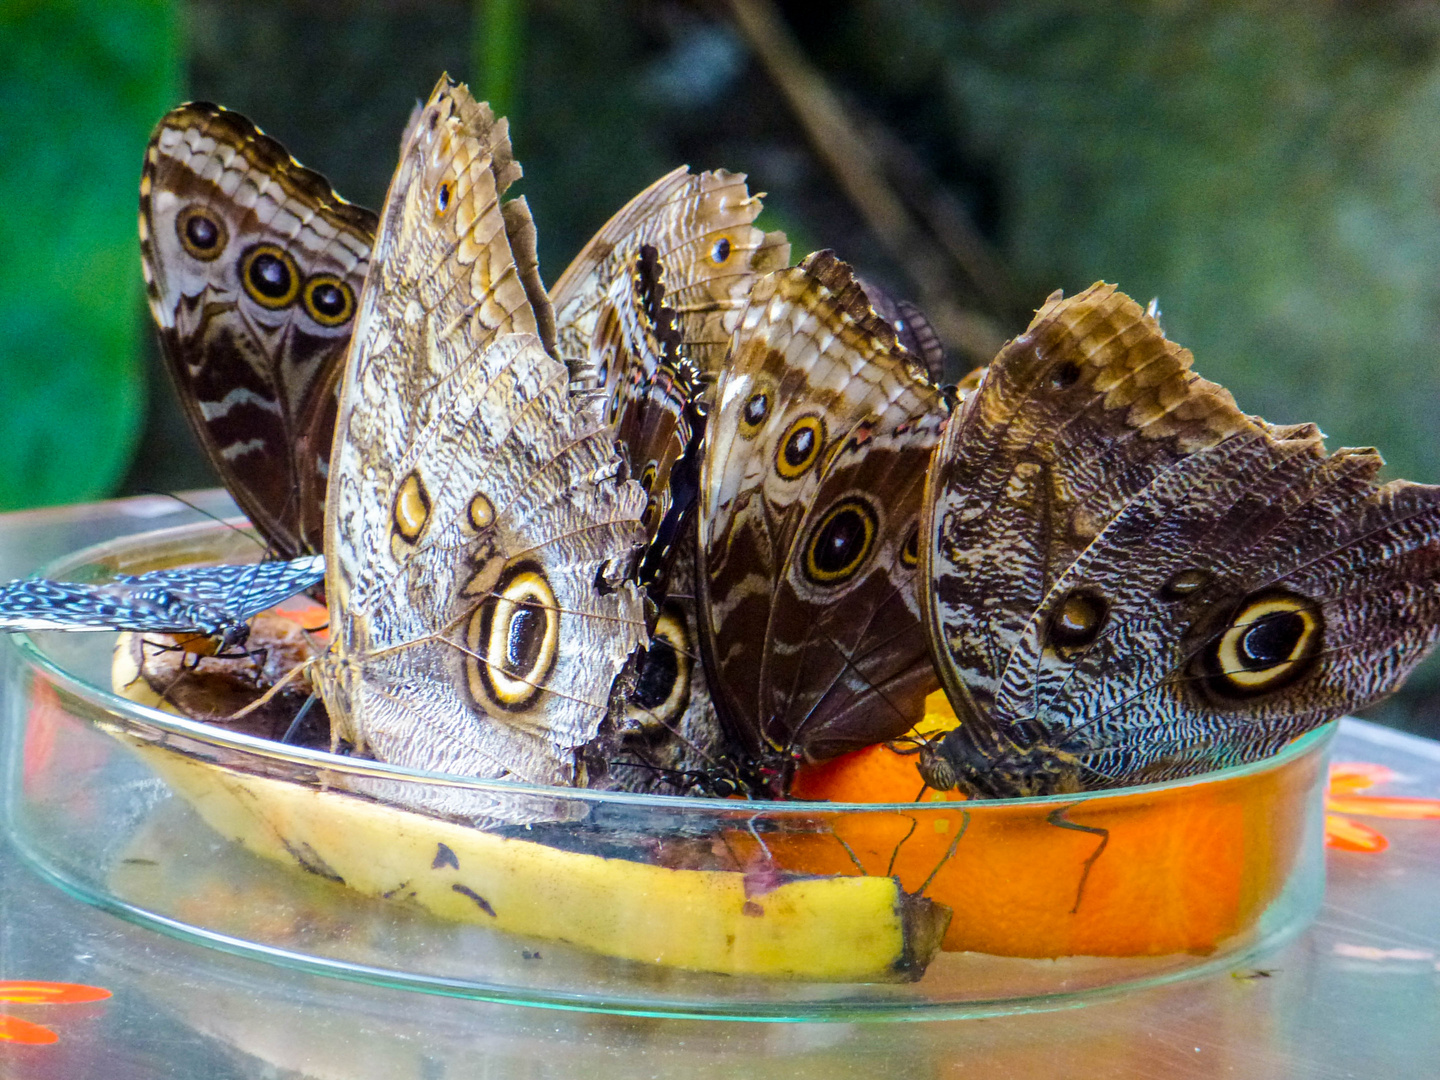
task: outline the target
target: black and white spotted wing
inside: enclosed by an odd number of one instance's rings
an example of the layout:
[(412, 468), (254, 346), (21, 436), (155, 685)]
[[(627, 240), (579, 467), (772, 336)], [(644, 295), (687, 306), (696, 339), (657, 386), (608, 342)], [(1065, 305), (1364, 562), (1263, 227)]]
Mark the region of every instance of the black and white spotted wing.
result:
[(324, 577), (324, 557), (312, 556), (289, 561), (162, 570), (136, 575), (119, 575), (103, 583), (60, 582), (43, 579), (22, 579), (0, 586), (0, 630), (127, 630), (147, 632), (191, 633), (220, 638), (227, 646), (243, 642), (248, 618), (318, 584)]

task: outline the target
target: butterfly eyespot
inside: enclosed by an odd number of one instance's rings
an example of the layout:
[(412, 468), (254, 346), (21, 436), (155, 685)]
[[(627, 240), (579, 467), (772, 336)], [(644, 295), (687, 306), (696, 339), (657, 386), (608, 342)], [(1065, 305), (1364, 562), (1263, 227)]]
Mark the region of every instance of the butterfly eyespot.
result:
[(307, 280), (303, 294), (304, 305), (307, 313), (314, 321), (325, 327), (335, 327), (343, 325), (351, 319), (355, 312), (355, 296), (349, 285), (333, 275), (321, 274)]
[(176, 234), (187, 253), (198, 260), (211, 261), (218, 257), (224, 250), (228, 241), (228, 233), (223, 221), (209, 213), (202, 206), (191, 206), (182, 211), (176, 218)]
[(788, 480), (798, 478), (811, 468), (820, 455), (825, 440), (825, 429), (823, 421), (820, 417), (812, 415), (799, 418), (790, 427), (781, 441), (776, 457), (776, 467), (781, 477)]
[(487, 528), (495, 521), (495, 511), (492, 502), (482, 493), (477, 493), (470, 501), (468, 505), (468, 517), (472, 528), (478, 532)]
[(538, 698), (557, 658), (560, 614), (553, 591), (538, 564), (527, 562), (513, 566), (502, 575), (489, 597), (473, 611), (465, 631), (468, 654), (465, 661), (468, 685), (476, 701), (486, 710), (515, 711), (528, 707)]
[(671, 731), (668, 725), (683, 712), (689, 701), (690, 653), (683, 618), (672, 610), (666, 610), (660, 615), (641, 664), (631, 699), (633, 717), (644, 727), (660, 726), (660, 735)]
[(1079, 365), (1072, 361), (1066, 361), (1055, 368), (1051, 376), (1051, 385), (1058, 390), (1067, 389), (1079, 381), (1082, 373)]
[(1046, 643), (1062, 652), (1085, 648), (1098, 638), (1108, 617), (1108, 604), (1103, 597), (1084, 589), (1076, 589), (1067, 594), (1052, 612), (1047, 623)]
[(648, 501), (640, 519), (640, 523), (643, 529), (649, 531), (654, 525), (659, 512), (659, 500), (652, 496)]
[(807, 541), (804, 554), (804, 573), (811, 582), (821, 585), (837, 585), (849, 580), (858, 572), (872, 550), (878, 530), (878, 518), (872, 507), (860, 499), (850, 498), (832, 507), (820, 520)]
[(769, 414), (769, 398), (767, 393), (763, 391), (757, 391), (748, 398), (743, 406), (741, 420), (741, 434), (752, 437)]
[(451, 185), (447, 180), (440, 184), (435, 197), (435, 210), (437, 215), (443, 215), (448, 209), (451, 202), (452, 190)]
[(711, 260), (717, 265), (723, 264), (729, 257), (731, 253), (731, 244), (728, 238), (722, 237), (714, 242), (711, 251)]
[(396, 496), (392, 513), (392, 521), (396, 533), (407, 543), (414, 544), (427, 524), (431, 506), (431, 501), (425, 486), (418, 473), (412, 471), (401, 484)]
[(912, 568), (918, 565), (919, 559), (919, 534), (918, 527), (912, 530), (901, 550), (900, 555), (901, 564), (908, 568)]
[(658, 471), (656, 463), (652, 461), (645, 468), (638, 479), (638, 483), (647, 494), (651, 492), (657, 476)]
[(241, 261), (241, 277), (246, 293), (257, 303), (266, 308), (278, 310), (292, 304), (300, 290), (300, 276), (293, 258), (281, 248), (271, 244), (260, 244), (250, 249)]
[(1246, 697), (1274, 691), (1293, 682), (1309, 670), (1323, 644), (1323, 620), (1318, 608), (1310, 601), (1290, 593), (1269, 590), (1243, 602), (1204, 656), (1210, 690), (1223, 697)]
[(1170, 601), (1182, 599), (1198, 592), (1210, 581), (1211, 575), (1206, 571), (1192, 568), (1179, 571), (1173, 575), (1161, 586), (1158, 595), (1161, 600)]

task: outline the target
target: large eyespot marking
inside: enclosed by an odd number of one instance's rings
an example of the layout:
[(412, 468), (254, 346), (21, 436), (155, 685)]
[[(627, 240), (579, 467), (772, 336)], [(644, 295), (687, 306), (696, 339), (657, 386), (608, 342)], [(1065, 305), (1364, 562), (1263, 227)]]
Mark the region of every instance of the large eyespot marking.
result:
[(731, 253), (731, 244), (728, 238), (721, 237), (714, 242), (711, 251), (711, 260), (717, 265), (723, 264), (729, 257)]
[(638, 479), (639, 485), (647, 494), (651, 492), (658, 474), (658, 464), (653, 460), (646, 465)]
[(413, 544), (417, 540), (424, 528), (430, 512), (431, 501), (425, 486), (417, 472), (411, 472), (402, 483), (397, 493), (392, 514), (392, 520), (396, 533), (407, 542)]
[(495, 512), (492, 502), (482, 493), (477, 493), (470, 501), (468, 505), (468, 516), (471, 527), (478, 532), (487, 528), (495, 521)]
[(797, 419), (790, 427), (782, 438), (776, 457), (776, 467), (782, 479), (794, 479), (804, 474), (817, 460), (823, 447), (825, 436), (825, 426), (820, 416), (810, 415)]
[(1209, 572), (1200, 569), (1190, 568), (1175, 573), (1162, 585), (1158, 593), (1159, 598), (1166, 601), (1178, 600), (1192, 595), (1199, 591), (1210, 581), (1211, 576)]
[(1311, 602), (1297, 595), (1269, 590), (1243, 602), (1203, 657), (1210, 676), (1208, 686), (1221, 696), (1244, 697), (1273, 691), (1291, 683), (1305, 673), (1323, 646), (1323, 621), (1319, 609)]
[(918, 526), (911, 531), (900, 552), (900, 559), (903, 566), (910, 568), (917, 566), (919, 561), (919, 535)]
[(467, 682), (476, 701), (507, 712), (526, 708), (537, 699), (557, 658), (560, 614), (553, 592), (539, 565), (527, 562), (510, 567), (495, 585), (491, 596), (478, 606), (468, 621), (466, 637), (470, 655), (466, 658)]
[(223, 251), (228, 241), (228, 232), (222, 220), (209, 212), (205, 207), (194, 205), (185, 208), (176, 218), (177, 235), (187, 253), (198, 260), (211, 261), (218, 257)]
[(849, 498), (833, 506), (821, 519), (809, 537), (804, 550), (804, 573), (815, 584), (833, 585), (845, 582), (857, 573), (872, 550), (878, 530), (878, 520), (874, 510), (864, 500)]
[(307, 314), (315, 321), (324, 327), (338, 327), (349, 321), (355, 313), (355, 297), (349, 285), (334, 275), (319, 274), (307, 279), (303, 292), (303, 301)]
[(651, 637), (651, 643), (644, 655), (631, 699), (630, 715), (643, 728), (662, 735), (670, 730), (668, 725), (682, 713), (689, 702), (691, 661), (688, 640), (682, 615), (668, 608), (661, 613)]
[(1093, 592), (1083, 589), (1075, 589), (1065, 596), (1052, 612), (1047, 623), (1046, 643), (1058, 650), (1069, 651), (1087, 647), (1098, 638), (1108, 616), (1108, 605), (1104, 598)]
[(274, 309), (284, 308), (294, 301), (300, 290), (300, 276), (293, 258), (281, 248), (271, 244), (258, 244), (246, 253), (241, 263), (241, 278), (247, 294), (263, 307)]

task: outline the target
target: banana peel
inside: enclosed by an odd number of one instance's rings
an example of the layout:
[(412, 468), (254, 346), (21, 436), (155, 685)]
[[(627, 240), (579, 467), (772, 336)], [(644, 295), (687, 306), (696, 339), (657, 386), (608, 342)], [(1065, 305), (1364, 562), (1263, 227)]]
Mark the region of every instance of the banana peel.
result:
[[(363, 895), (420, 906), (441, 919), (478, 924), (506, 932), (566, 942), (607, 956), (691, 970), (776, 978), (848, 982), (909, 981), (919, 978), (945, 936), (950, 908), (904, 891), (893, 876), (747, 874), (737, 870), (681, 869), (563, 849), (462, 825), (349, 794), (240, 771), (127, 737), (126, 744), (191, 805), (212, 829), (261, 857), (342, 883)], [(145, 705), (169, 709), (138, 671), (130, 635), (121, 635), (114, 654), (112, 683), (117, 692)]]

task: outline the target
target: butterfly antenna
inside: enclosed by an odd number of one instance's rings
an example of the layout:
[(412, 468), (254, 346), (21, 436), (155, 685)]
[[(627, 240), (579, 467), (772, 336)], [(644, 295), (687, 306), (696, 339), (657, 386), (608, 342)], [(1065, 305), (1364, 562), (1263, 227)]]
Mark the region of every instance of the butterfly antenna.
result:
[(172, 500), (190, 509), (201, 516), (230, 529), (254, 543), (268, 556), (273, 550), (269, 544), (251, 535), (243, 529), (226, 520), (178, 494), (147, 488), (140, 488), (142, 493)]

